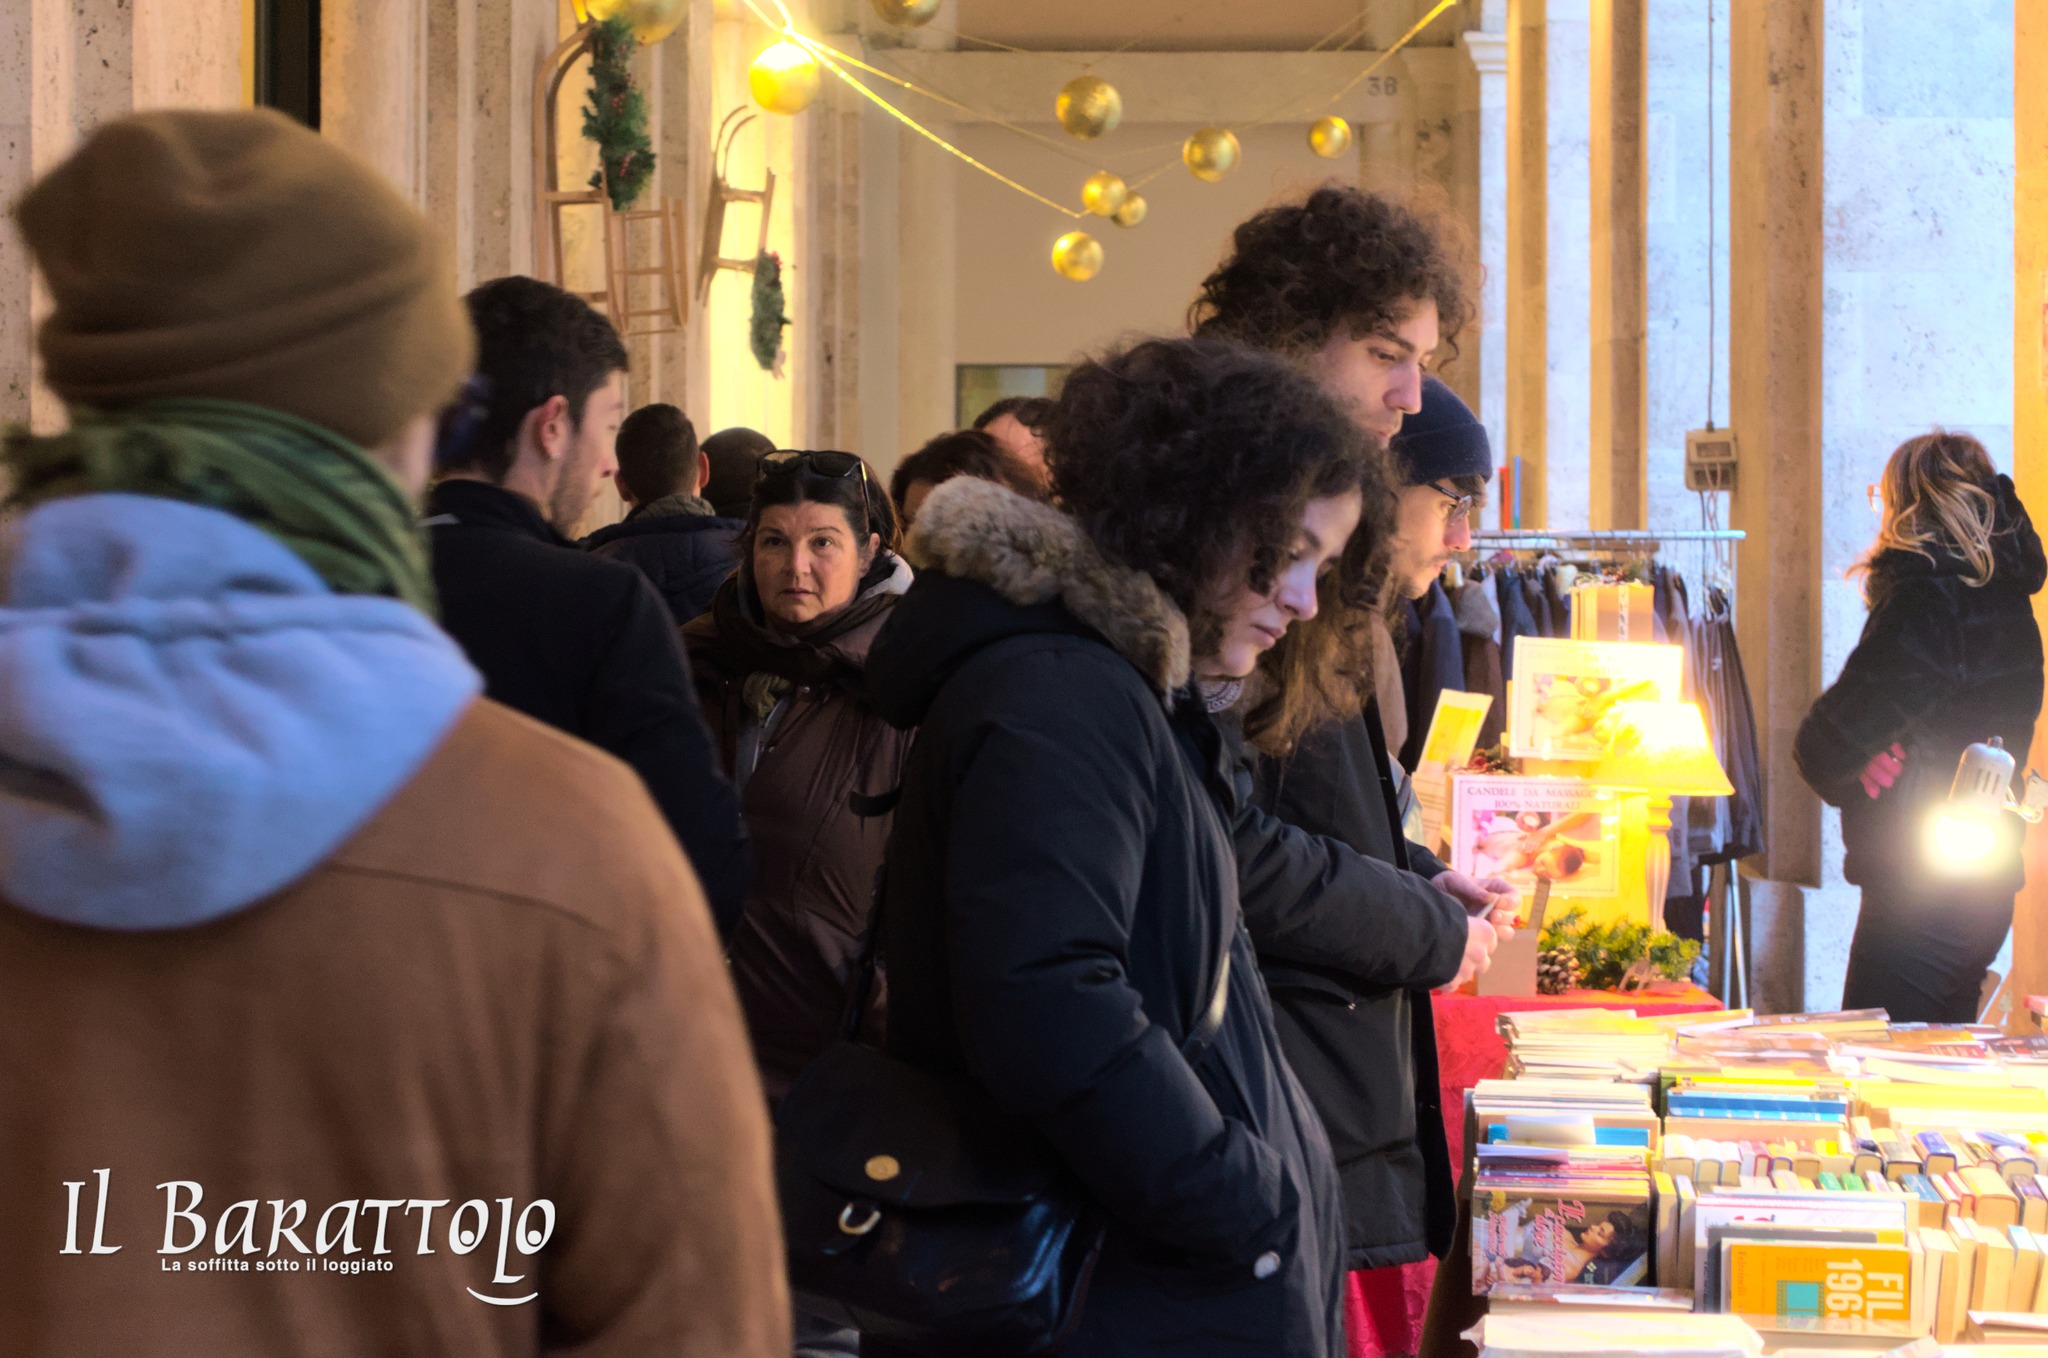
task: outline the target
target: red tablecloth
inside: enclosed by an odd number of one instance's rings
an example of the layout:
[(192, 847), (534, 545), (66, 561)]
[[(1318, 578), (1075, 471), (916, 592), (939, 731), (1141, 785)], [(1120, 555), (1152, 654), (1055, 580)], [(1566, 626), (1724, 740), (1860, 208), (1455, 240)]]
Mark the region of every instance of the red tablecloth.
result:
[[(1507, 1051), (1497, 1031), (1498, 1014), (1542, 1008), (1633, 1008), (1644, 1014), (1709, 1011), (1721, 1007), (1707, 992), (1689, 986), (1687, 991), (1670, 995), (1624, 995), (1580, 990), (1557, 996), (1509, 997), (1435, 996), (1433, 1001), (1443, 1109), (1453, 1169), (1463, 1164), (1463, 1109), (1465, 1093), (1481, 1081), (1502, 1075)], [(1347, 1290), (1346, 1319), (1350, 1358), (1379, 1358), (1417, 1352), (1425, 1311), (1437, 1264), (1432, 1258), (1409, 1266), (1352, 1273)]]

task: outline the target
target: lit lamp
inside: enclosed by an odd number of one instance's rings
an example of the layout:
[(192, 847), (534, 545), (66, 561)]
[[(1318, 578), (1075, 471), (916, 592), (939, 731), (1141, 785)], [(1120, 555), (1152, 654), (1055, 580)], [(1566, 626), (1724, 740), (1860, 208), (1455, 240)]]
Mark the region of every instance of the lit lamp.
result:
[(2011, 781), (2018, 765), (1997, 736), (1985, 742), (1970, 745), (1963, 754), (1947, 802), (1938, 810), (1928, 829), (1928, 850), (1938, 870), (1959, 876), (1978, 871), (2000, 846), (2002, 817), (2010, 811), (2030, 824), (2039, 823), (2048, 807), (2048, 782), (2029, 769), (2024, 801), (2016, 801), (2010, 796)]
[(1608, 749), (1589, 777), (1595, 784), (1643, 791), (1649, 795), (1648, 835), (1646, 869), (1651, 923), (1656, 929), (1664, 926), (1663, 906), (1672, 868), (1669, 842), (1671, 799), (1676, 796), (1721, 797), (1734, 791), (1713, 749), (1700, 708), (1691, 702), (1637, 701), (1618, 704)]

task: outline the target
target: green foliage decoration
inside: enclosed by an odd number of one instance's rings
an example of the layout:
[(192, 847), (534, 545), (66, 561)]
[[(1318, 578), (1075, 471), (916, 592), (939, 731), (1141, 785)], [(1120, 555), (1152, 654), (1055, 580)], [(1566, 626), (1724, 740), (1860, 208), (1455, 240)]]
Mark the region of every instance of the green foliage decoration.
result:
[(1584, 976), (1580, 984), (1592, 990), (1622, 990), (1625, 979), (1637, 983), (1646, 970), (1663, 979), (1677, 981), (1687, 979), (1702, 950), (1699, 942), (1681, 939), (1671, 932), (1632, 921), (1615, 921), (1604, 924), (1587, 922), (1582, 907), (1574, 907), (1544, 925), (1539, 945), (1542, 951), (1565, 950), (1575, 957)]
[(648, 130), (648, 114), (644, 96), (633, 80), (630, 63), (637, 44), (631, 23), (620, 17), (598, 24), (591, 38), (592, 83), (589, 100), (584, 107), (583, 134), (598, 147), (600, 167), (589, 180), (591, 188), (606, 188), (614, 210), (625, 212), (646, 188), (656, 164)]
[(784, 311), (786, 301), (781, 279), (782, 267), (777, 253), (764, 251), (758, 256), (753, 274), (750, 343), (752, 353), (761, 369), (778, 372), (783, 328), (791, 323)]

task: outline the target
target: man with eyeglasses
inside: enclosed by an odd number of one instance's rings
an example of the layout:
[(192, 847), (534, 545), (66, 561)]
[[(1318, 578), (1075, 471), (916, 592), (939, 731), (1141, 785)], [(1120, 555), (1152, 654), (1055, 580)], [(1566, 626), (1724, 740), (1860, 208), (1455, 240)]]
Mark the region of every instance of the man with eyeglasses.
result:
[(1484, 427), (1456, 393), (1434, 376), (1425, 376), (1417, 410), (1408, 416), (1389, 445), (1403, 484), (1398, 494), (1396, 528), (1389, 567), (1394, 584), (1410, 599), (1421, 599), (1455, 553), (1470, 548), (1472, 512), (1492, 473), (1490, 445)]

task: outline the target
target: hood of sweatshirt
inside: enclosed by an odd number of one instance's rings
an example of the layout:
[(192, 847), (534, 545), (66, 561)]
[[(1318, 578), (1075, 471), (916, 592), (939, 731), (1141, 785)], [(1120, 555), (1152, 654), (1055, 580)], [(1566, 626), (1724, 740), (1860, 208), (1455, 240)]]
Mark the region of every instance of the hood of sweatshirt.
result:
[(397, 599), (335, 594), (300, 558), (271, 536), (225, 513), (165, 499), (108, 493), (52, 501), (24, 516), (10, 530), (0, 594), (0, 900), (66, 924), (133, 930), (184, 928), (221, 918), (279, 891), (324, 861), (412, 777), (482, 687), (458, 647), (428, 618)]

